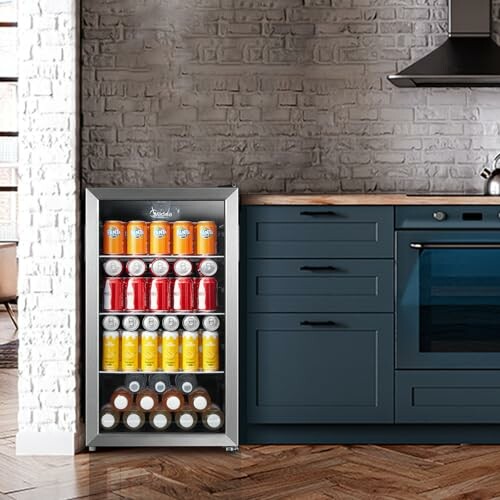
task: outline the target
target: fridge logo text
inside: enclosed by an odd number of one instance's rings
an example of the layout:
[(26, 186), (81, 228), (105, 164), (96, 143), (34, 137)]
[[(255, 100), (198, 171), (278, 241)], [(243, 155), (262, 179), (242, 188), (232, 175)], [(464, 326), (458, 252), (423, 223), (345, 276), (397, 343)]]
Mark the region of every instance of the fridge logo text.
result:
[(157, 209), (153, 207), (152, 206), (149, 213), (152, 219), (170, 219), (177, 215), (179, 211), (178, 209), (173, 209), (170, 207), (166, 209)]

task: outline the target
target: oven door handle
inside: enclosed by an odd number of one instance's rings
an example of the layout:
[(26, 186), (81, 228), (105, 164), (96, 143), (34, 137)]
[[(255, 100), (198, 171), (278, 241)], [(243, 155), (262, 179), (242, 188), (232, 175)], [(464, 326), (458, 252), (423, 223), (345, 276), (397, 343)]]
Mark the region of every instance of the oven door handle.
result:
[(426, 249), (500, 249), (500, 243), (421, 243), (413, 242), (409, 244), (411, 248), (419, 250)]

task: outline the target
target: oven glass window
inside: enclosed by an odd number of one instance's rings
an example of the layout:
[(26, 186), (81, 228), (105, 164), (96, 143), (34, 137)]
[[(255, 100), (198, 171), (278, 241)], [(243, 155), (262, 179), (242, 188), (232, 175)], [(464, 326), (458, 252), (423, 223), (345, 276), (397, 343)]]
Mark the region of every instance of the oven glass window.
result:
[(420, 352), (500, 352), (500, 249), (427, 249), (420, 252)]

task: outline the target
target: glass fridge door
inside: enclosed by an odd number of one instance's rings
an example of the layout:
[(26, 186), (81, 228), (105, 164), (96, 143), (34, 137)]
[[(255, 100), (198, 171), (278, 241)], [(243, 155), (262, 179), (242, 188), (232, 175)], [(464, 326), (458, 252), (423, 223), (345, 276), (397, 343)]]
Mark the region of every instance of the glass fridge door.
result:
[(87, 191), (86, 251), (87, 361), (87, 445), (92, 446), (238, 446), (237, 420), (238, 264), (238, 194), (236, 188), (217, 189), (146, 189), (142, 190), (98, 189)]

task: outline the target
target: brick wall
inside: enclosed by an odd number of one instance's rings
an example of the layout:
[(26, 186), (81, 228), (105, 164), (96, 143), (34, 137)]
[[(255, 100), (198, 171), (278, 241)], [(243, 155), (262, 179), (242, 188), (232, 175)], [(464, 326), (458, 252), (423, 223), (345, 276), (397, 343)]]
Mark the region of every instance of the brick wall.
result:
[[(447, 31), (447, 0), (141, 0), (83, 0), (83, 180), (90, 185), (210, 185), (235, 182), (245, 191), (478, 191), (484, 182), (476, 176), (484, 164), (500, 150), (500, 89), (404, 90), (391, 87), (385, 75), (403, 68), (445, 40)], [(498, 15), (500, 2), (495, 0), (494, 12)]]
[(73, 453), (79, 421), (78, 380), (79, 374), (77, 284), (79, 270), (78, 213), (79, 171), (77, 167), (78, 150), (77, 115), (79, 12), (76, 0), (24, 0), (19, 3), (19, 102), (20, 112), (19, 221), (20, 232), (19, 251), (19, 401), (17, 448), (19, 454)]
[(493, 34), (493, 38), (496, 42), (496, 43), (500, 44), (500, 0), (492, 0), (492, 20)]

